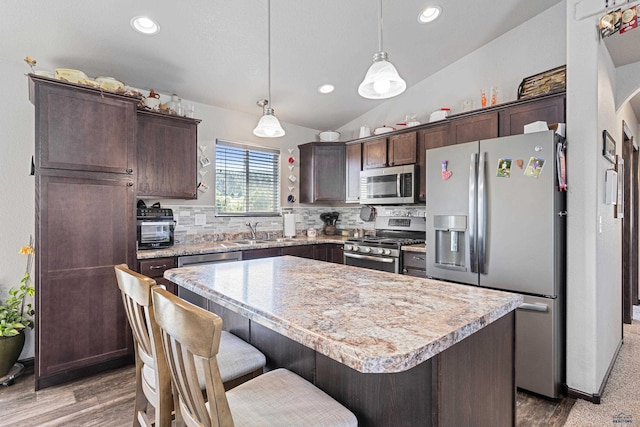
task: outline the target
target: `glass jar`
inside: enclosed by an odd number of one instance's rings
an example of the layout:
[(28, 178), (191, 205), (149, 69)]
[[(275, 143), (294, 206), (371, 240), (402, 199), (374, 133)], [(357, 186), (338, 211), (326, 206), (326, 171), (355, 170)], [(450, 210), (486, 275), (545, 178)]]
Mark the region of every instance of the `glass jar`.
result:
[(182, 115), (182, 103), (180, 98), (179, 98), (177, 94), (172, 94), (170, 99), (166, 104), (168, 109), (170, 113), (180, 115)]

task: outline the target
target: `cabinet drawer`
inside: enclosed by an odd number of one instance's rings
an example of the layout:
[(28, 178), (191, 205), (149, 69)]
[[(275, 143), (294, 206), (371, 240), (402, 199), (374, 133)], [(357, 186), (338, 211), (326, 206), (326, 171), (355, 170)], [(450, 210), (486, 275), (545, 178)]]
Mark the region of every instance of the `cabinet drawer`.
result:
[(421, 269), (426, 270), (426, 254), (414, 252), (404, 252), (403, 257), (403, 264), (406, 269)]
[(173, 257), (169, 257), (165, 258), (160, 258), (140, 261), (140, 273), (149, 277), (154, 278), (159, 278), (163, 277), (163, 273), (168, 269), (175, 268), (177, 267), (177, 258)]

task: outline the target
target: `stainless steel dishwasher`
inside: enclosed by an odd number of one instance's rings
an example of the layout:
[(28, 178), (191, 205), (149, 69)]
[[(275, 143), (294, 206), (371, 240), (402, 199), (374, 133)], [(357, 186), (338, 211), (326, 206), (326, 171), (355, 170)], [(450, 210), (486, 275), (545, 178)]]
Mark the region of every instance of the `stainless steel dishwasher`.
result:
[[(235, 252), (231, 252), (191, 255), (178, 257), (178, 267), (183, 267), (201, 265), (222, 263), (242, 260), (242, 253), (240, 250)], [(205, 309), (208, 309), (207, 299), (191, 291), (178, 286), (178, 296), (183, 299)]]

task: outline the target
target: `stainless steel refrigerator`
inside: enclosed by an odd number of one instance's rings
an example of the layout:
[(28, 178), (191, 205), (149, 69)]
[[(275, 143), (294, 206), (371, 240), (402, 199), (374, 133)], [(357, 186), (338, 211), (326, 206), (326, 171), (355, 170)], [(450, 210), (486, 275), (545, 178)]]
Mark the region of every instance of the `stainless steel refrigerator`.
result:
[(565, 144), (552, 130), (467, 143), (426, 150), (427, 277), (524, 294), (524, 303), (516, 312), (516, 382), (518, 387), (549, 397), (558, 397), (564, 378), (564, 327), (565, 249), (565, 192), (558, 190), (558, 143), (562, 149)]

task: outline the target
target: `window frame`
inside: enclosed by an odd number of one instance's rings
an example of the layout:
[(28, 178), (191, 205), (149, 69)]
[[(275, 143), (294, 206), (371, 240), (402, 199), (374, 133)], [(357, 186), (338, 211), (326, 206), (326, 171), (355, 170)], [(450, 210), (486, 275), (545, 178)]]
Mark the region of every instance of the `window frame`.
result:
[[(277, 217), (281, 216), (282, 205), (281, 198), (281, 164), (282, 154), (280, 149), (243, 142), (238, 142), (217, 138), (214, 145), (214, 172), (215, 176), (214, 191), (214, 211), (216, 217)], [(274, 166), (274, 173), (276, 194), (274, 195), (275, 203), (275, 208), (274, 212), (266, 211), (221, 212), (220, 213), (217, 201), (218, 165), (218, 146), (223, 146), (245, 150), (245, 157), (249, 151), (259, 152), (277, 156)], [(249, 177), (250, 167), (250, 163), (245, 162), (245, 170), (246, 188), (249, 188), (250, 182)], [(244, 204), (248, 208), (250, 195), (246, 194)]]

